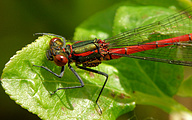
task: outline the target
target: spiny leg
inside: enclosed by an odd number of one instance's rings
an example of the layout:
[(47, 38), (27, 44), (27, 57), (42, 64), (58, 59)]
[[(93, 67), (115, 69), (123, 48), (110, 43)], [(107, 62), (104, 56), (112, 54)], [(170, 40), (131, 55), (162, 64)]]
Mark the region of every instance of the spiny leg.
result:
[(64, 87), (65, 88), (57, 88), (51, 95), (55, 94), (58, 90), (67, 89), (69, 89), (80, 88), (84, 86), (84, 83), (81, 78), (73, 68), (68, 62), (68, 66), (69, 68), (74, 74), (77, 78), (81, 84), (80, 86)]
[(77, 66), (78, 68), (92, 72), (102, 75), (103, 75), (107, 78), (106, 79), (99, 94), (97, 98), (96, 103), (98, 106), (100, 110), (100, 111), (102, 115), (102, 111), (98, 103), (98, 101), (103, 90), (107, 82), (108, 78), (108, 74), (105, 73), (100, 71), (95, 70), (88, 68), (83, 67), (81, 66)]
[(32, 65), (34, 66), (42, 68), (46, 70), (51, 73), (60, 78), (63, 77), (64, 71), (65, 70), (65, 66), (62, 66), (61, 69), (60, 75), (57, 74), (50, 70), (49, 68), (42, 66)]

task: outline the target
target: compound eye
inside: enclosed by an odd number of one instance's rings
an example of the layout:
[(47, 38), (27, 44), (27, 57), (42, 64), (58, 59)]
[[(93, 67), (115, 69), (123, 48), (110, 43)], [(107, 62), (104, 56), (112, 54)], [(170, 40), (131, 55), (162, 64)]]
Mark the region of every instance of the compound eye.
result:
[(63, 43), (60, 38), (52, 38), (49, 43), (50, 46), (54, 44), (54, 43), (58, 45), (61, 45), (62, 47)]
[(63, 66), (67, 64), (68, 62), (68, 61), (67, 57), (66, 57), (62, 55), (56, 55), (54, 58), (54, 60), (55, 64), (59, 66)]

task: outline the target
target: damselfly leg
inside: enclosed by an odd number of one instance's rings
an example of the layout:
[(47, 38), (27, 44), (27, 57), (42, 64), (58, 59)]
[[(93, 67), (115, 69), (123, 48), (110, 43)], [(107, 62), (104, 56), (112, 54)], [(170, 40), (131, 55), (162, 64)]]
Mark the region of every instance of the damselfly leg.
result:
[(88, 68), (80, 66), (77, 66), (78, 68), (88, 71), (96, 73), (102, 75), (106, 77), (105, 81), (102, 87), (98, 96), (96, 100), (96, 104), (98, 105), (101, 115), (102, 113), (102, 112), (101, 108), (98, 103), (98, 101), (102, 92), (103, 92), (103, 90), (107, 82), (108, 78), (108, 74), (105, 73), (100, 71), (95, 70)]

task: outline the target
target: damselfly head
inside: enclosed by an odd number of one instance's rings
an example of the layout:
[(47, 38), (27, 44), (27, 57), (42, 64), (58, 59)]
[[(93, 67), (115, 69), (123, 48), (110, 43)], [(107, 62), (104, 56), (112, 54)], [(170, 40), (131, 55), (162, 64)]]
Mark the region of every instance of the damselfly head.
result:
[(65, 42), (61, 41), (61, 39), (57, 37), (53, 38), (52, 38), (49, 43), (50, 47), (50, 52), (48, 52), (48, 57), (49, 59), (51, 55), (53, 57), (53, 61), (54, 61), (56, 65), (61, 66), (63, 66), (67, 64), (68, 62), (68, 55), (63, 51), (64, 43)]

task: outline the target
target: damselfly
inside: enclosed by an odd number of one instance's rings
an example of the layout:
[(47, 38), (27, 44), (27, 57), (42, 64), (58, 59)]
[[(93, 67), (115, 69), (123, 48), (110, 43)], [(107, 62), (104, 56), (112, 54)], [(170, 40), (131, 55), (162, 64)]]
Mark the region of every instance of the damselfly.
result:
[(60, 88), (56, 89), (52, 94), (62, 89), (67, 89), (80, 88), (84, 86), (84, 82), (78, 74), (71, 65), (71, 63), (75, 63), (78, 68), (88, 71), (102, 75), (106, 77), (105, 81), (97, 98), (96, 103), (101, 111), (98, 101), (103, 90), (107, 82), (108, 78), (108, 74), (103, 72), (91, 69), (90, 67), (94, 67), (99, 65), (102, 61), (107, 60), (117, 59), (123, 57), (127, 57), (140, 59), (167, 63), (188, 66), (192, 66), (192, 32), (191, 20), (192, 12), (192, 7), (185, 10), (172, 15), (166, 18), (148, 25), (133, 29), (104, 40), (98, 39), (83, 41), (79, 41), (71, 45), (70, 44), (66, 45), (66, 42), (64, 37), (58, 35), (46, 33), (36, 33), (36, 35), (51, 35), (56, 37), (51, 39), (49, 44), (51, 48), (46, 52), (47, 60), (54, 61), (56, 65), (61, 66), (61, 72), (59, 75), (55, 73), (46, 67), (34, 65), (35, 66), (43, 68), (56, 76), (60, 78), (64, 75), (65, 65), (67, 64), (69, 68), (74, 74), (77, 78), (81, 84), (80, 86), (75, 86)]

